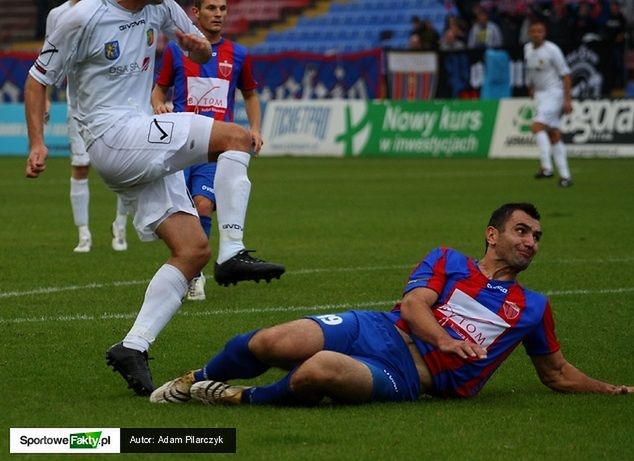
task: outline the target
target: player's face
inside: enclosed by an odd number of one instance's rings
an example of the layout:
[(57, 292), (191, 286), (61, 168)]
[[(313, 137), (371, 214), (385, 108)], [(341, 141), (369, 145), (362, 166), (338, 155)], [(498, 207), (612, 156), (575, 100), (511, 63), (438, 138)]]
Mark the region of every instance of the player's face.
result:
[(538, 249), (542, 233), (539, 221), (533, 218), (526, 213), (520, 210), (515, 210), (508, 219), (502, 232), (492, 227), (487, 238), (493, 239), (494, 248), (497, 258), (503, 261), (510, 267), (519, 272), (526, 269), (530, 264)]
[(227, 13), (227, 4), (226, 0), (203, 0), (200, 9), (196, 13), (200, 27), (204, 31), (214, 34), (218, 34), (221, 32)]
[(545, 26), (541, 23), (532, 24), (529, 28), (528, 33), (530, 39), (534, 46), (539, 46), (544, 42), (546, 35), (546, 31)]

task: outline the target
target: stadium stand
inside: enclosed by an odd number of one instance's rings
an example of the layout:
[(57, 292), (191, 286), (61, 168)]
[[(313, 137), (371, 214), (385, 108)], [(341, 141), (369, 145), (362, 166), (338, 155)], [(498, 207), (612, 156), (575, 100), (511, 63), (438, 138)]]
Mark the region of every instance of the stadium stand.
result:
[(325, 13), (315, 17), (301, 16), (294, 27), (283, 31), (270, 31), (263, 42), (252, 47), (251, 51), (255, 54), (265, 54), (288, 51), (301, 51), (321, 53), (352, 52), (376, 47), (395, 48), (406, 48), (411, 30), (411, 18), (415, 15), (430, 20), (438, 31), (442, 30), (447, 11), (443, 2), (438, 0), (395, 0), (388, 2), (381, 0), (352, 0), (345, 3), (331, 3)]

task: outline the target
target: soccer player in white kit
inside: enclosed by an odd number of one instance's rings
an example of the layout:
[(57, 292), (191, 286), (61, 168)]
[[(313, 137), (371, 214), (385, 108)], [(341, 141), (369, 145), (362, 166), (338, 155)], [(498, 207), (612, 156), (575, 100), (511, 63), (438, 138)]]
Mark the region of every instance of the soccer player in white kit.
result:
[[(47, 85), (62, 84), (66, 76), (77, 91), (77, 110), (74, 114), (93, 166), (111, 189), (120, 194), (127, 208), (134, 209), (134, 226), (141, 240), (163, 239), (170, 251), (170, 258), (154, 275), (147, 288), (139, 314), (126, 337), (106, 352), (107, 361), (138, 395), (149, 395), (154, 388), (147, 360), (147, 350), (181, 305), (191, 279), (203, 268), (210, 258), (209, 245), (184, 182), (183, 168), (198, 163), (217, 160), (215, 184), (220, 235), (234, 244), (237, 253), (243, 249), (242, 234), (250, 188), (247, 170), (253, 145), (250, 133), (238, 125), (191, 113), (153, 114), (150, 102), (158, 34), (162, 32), (176, 40), (193, 61), (200, 63), (209, 61), (212, 47), (174, 0), (83, 0), (73, 7), (72, 13), (63, 17), (45, 43), (25, 82), (25, 103), (30, 152), (26, 165), (26, 177), (36, 178), (45, 170), (47, 153), (43, 133)], [(243, 271), (258, 270), (258, 263), (238, 268)]]
[[(78, 91), (73, 87), (67, 86), (67, 92), (68, 128), (69, 132), (71, 168), (70, 191), (70, 199), (74, 222), (78, 229), (79, 241), (73, 252), (84, 253), (91, 251), (92, 237), (89, 227), (89, 203), (90, 195), (88, 178), (90, 165), (90, 159), (84, 142), (79, 133), (78, 123), (73, 114), (76, 109), (75, 99)], [(117, 213), (111, 227), (113, 237), (112, 242), (112, 248), (116, 251), (127, 251), (126, 229), (127, 221), (127, 213), (121, 200), (117, 195)], [(46, 39), (56, 27), (60, 17), (68, 12), (79, 0), (68, 0), (57, 7), (51, 9), (47, 17), (46, 26)]]
[(539, 149), (541, 166), (540, 170), (535, 174), (536, 179), (553, 177), (553, 167), (551, 157), (551, 150), (560, 177), (558, 185), (562, 187), (570, 187), (572, 183), (565, 147), (561, 138), (561, 133), (559, 129), (562, 115), (572, 112), (571, 95), (571, 72), (559, 47), (546, 39), (546, 27), (544, 23), (536, 20), (529, 26), (529, 35), (530, 41), (524, 47), (524, 54), (526, 65), (528, 88), (536, 107), (536, 113), (533, 119), (532, 129)]

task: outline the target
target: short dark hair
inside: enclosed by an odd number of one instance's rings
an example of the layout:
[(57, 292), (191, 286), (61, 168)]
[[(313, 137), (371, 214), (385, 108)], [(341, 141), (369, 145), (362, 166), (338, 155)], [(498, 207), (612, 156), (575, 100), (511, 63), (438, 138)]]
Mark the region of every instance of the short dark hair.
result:
[(539, 221), (540, 219), (540, 215), (536, 207), (532, 203), (524, 202), (518, 202), (516, 203), (507, 203), (501, 206), (492, 213), (488, 225), (494, 227), (500, 231), (503, 231), (506, 223), (514, 211), (519, 210), (524, 212), (533, 218)]

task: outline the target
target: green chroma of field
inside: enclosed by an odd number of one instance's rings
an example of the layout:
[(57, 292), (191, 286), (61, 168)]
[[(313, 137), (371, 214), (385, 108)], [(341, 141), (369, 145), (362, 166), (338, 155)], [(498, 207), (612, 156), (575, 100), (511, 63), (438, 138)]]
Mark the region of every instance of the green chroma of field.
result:
[[(9, 458), (9, 427), (186, 427), (228, 427), (237, 429), (237, 455), (130, 455), (139, 460), (153, 459), (352, 460), (416, 459), (519, 460), (633, 460), (634, 396), (556, 395), (540, 383), (522, 347), (517, 349), (476, 398), (464, 401), (425, 399), (412, 403), (342, 406), (324, 405), (318, 408), (206, 407), (193, 404), (156, 406), (128, 391), (122, 379), (105, 366), (104, 351), (124, 336), (134, 319), (150, 277), (168, 256), (162, 243), (140, 243), (129, 224), (129, 250), (123, 254), (111, 251), (109, 227), (114, 216), (115, 198), (92, 171), (90, 217), (94, 243), (91, 254), (73, 254), (76, 237), (69, 204), (69, 168), (67, 159), (51, 159), (44, 175), (36, 181), (23, 177), (24, 157), (0, 159), (0, 273), (0, 386), (0, 460)], [(542, 213), (543, 236), (540, 253), (521, 280), (526, 286), (549, 294), (565, 356), (585, 372), (612, 382), (634, 384), (634, 160), (570, 160), (575, 183), (570, 189), (557, 188), (556, 180), (534, 180), (537, 161), (475, 160), (402, 160), (261, 158), (251, 163), (252, 194), (247, 221), (247, 247), (258, 249), (256, 256), (286, 264), (287, 272), (280, 281), (223, 288), (208, 280), (206, 302), (186, 302), (150, 350), (152, 371), (157, 385), (203, 363), (234, 334), (310, 314), (355, 309), (387, 310), (400, 296), (409, 271), (427, 252), (440, 245), (450, 246), (477, 257), (484, 253), (483, 233), (491, 211), (506, 201), (533, 201)], [(20, 459), (68, 459), (67, 455), (24, 456)], [(281, 375), (273, 371), (258, 379), (259, 384), (276, 379)]]

